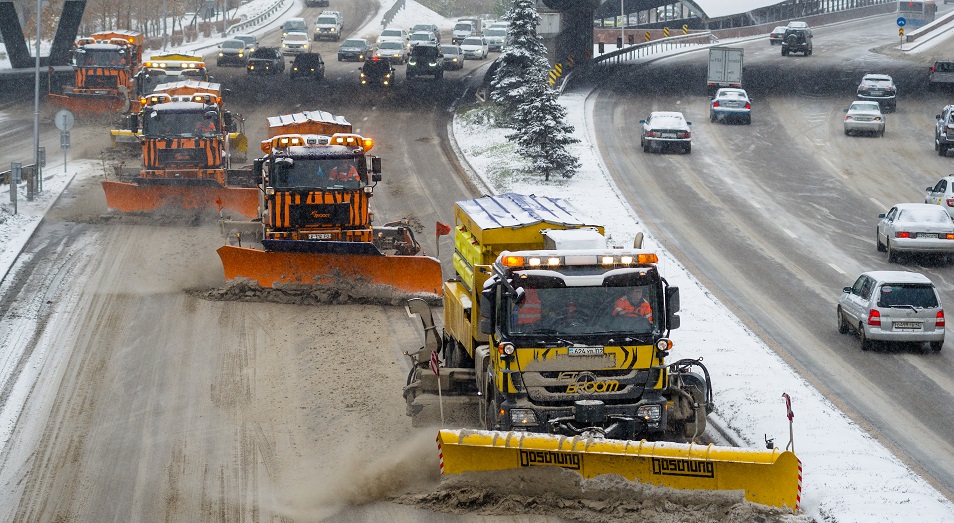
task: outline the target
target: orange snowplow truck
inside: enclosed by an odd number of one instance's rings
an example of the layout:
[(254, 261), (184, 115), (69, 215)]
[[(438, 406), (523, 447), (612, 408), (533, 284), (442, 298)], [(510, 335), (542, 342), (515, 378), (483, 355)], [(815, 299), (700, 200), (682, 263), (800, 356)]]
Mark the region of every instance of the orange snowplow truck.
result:
[(420, 255), (421, 248), (408, 224), (399, 222), (372, 227), (370, 203), (374, 188), (381, 179), (381, 159), (366, 154), (373, 146), (372, 139), (353, 133), (351, 124), (341, 117), (320, 110), (268, 118), (268, 139), (262, 142), (264, 157), (255, 160), (253, 170), (260, 181), (263, 198), (261, 222), (261, 249), (227, 245), (218, 249), (227, 280), (245, 278), (264, 288), (272, 288), (283, 284), (328, 285), (355, 293), (375, 296), (440, 295), (442, 282), (441, 266), (437, 259)]
[(108, 207), (124, 212), (150, 212), (161, 208), (184, 209), (224, 209), (250, 219), (258, 216), (259, 195), (251, 169), (232, 169), (229, 164), (230, 150), (229, 131), (238, 124), (231, 113), (222, 109), (220, 84), (189, 80), (161, 85), (145, 99), (139, 119), (144, 164), (140, 170), (122, 174), (119, 180), (102, 181)]
[(52, 105), (68, 109), (74, 112), (89, 114), (124, 111), (128, 111), (130, 106), (130, 94), (133, 89), (133, 80), (141, 67), (143, 35), (138, 32), (120, 30), (101, 32), (76, 40), (73, 50), (75, 73), (75, 85), (66, 87), (63, 94), (48, 93), (48, 99)]

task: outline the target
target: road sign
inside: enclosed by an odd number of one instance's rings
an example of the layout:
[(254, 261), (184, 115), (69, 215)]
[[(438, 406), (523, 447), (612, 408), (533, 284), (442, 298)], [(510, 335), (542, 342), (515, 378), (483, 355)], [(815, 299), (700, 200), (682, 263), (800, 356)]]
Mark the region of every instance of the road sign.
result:
[(70, 130), (73, 126), (75, 122), (74, 116), (72, 112), (66, 109), (62, 109), (56, 113), (54, 118), (55, 124), (58, 129), (62, 131), (66, 131)]
[(663, 31), (664, 37), (668, 38), (670, 36), (670, 32), (668, 27), (664, 27)]
[(900, 27), (904, 27), (906, 24), (906, 19), (903, 17), (899, 17), (897, 20), (897, 25)]
[(903, 28), (899, 28), (899, 34), (900, 36), (904, 36), (904, 30)]

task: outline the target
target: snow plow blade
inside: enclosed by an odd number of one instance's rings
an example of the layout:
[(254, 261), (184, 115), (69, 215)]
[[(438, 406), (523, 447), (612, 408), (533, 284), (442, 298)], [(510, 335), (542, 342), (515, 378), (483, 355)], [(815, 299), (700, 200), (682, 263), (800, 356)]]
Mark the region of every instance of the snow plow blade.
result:
[(75, 95), (71, 96), (52, 94), (47, 94), (48, 101), (52, 106), (69, 110), (74, 113), (81, 115), (89, 115), (119, 112), (128, 106), (128, 101), (121, 96), (115, 95)]
[(250, 220), (258, 216), (259, 192), (258, 188), (242, 188), (205, 185), (142, 185), (131, 183), (107, 180), (102, 182), (108, 207), (123, 212), (150, 212), (165, 207), (187, 209), (205, 209), (226, 211), (236, 213)]
[(437, 439), (440, 456), (441, 474), (458, 474), (466, 472), (517, 469), (536, 466), (554, 466), (576, 471), (586, 479), (605, 474), (616, 474), (632, 481), (678, 489), (709, 490), (742, 490), (747, 501), (797, 511), (801, 492), (801, 462), (792, 452), (779, 449), (766, 450), (679, 443), (573, 438), (545, 434), (464, 430), (440, 430)]
[[(372, 286), (383, 285), (408, 294), (428, 294), (441, 296), (443, 281), (440, 262), (433, 257), (416, 255), (386, 255), (372, 252), (354, 253), (330, 252), (312, 252), (281, 250), (260, 250), (226, 245), (217, 250), (222, 261), (226, 279), (244, 278), (256, 282), (263, 288), (271, 288), (281, 284), (287, 284), (349, 286), (359, 284)], [(310, 244), (323, 244), (331, 242), (296, 242)]]

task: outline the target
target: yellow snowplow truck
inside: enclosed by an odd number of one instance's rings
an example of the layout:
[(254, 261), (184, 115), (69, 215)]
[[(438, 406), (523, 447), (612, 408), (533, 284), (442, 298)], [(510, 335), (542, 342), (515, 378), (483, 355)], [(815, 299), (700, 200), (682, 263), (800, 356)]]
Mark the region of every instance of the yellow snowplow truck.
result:
[[(611, 472), (674, 488), (745, 489), (751, 500), (795, 508), (790, 489), (780, 498), (764, 494), (765, 474), (756, 464), (778, 461), (783, 451), (709, 452), (701, 462), (692, 451), (665, 456), (670, 460), (654, 466), (650, 452), (633, 452), (631, 448), (639, 440), (698, 449), (713, 402), (708, 371), (697, 358), (669, 362), (673, 346), (669, 331), (679, 327), (679, 291), (660, 275), (655, 254), (639, 248), (608, 248), (603, 227), (592, 223), (567, 200), (509, 193), (455, 203), (454, 262), (456, 277), (443, 283), (443, 333), (438, 332), (427, 304), (420, 300), (408, 300), (408, 313), (420, 315), (425, 331), (425, 346), (410, 355), (413, 364), (404, 392), (408, 414), (417, 425), (434, 418), (436, 405), (442, 414), (469, 409), (482, 431), (442, 431), (439, 439), (444, 473), (551, 465), (577, 470), (586, 477)], [(719, 481), (679, 482), (679, 471), (708, 477), (715, 462), (739, 462), (746, 477), (730, 483), (723, 478), (737, 471), (720, 473)], [(798, 489), (797, 461), (792, 454), (781, 463), (785, 473), (772, 472), (780, 482)], [(591, 443), (616, 441), (615, 445)]]

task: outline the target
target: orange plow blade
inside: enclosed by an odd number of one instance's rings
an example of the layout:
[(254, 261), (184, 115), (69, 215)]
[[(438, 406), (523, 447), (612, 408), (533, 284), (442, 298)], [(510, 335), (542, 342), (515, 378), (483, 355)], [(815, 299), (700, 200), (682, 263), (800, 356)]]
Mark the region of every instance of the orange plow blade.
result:
[(126, 104), (123, 98), (119, 96), (110, 96), (106, 95), (98, 96), (70, 96), (64, 95), (48, 94), (47, 98), (51, 105), (61, 108), (67, 109), (77, 114), (87, 115), (117, 112), (122, 110)]
[(257, 282), (261, 287), (272, 288), (279, 284), (324, 284), (338, 286), (367, 285), (384, 285), (409, 294), (425, 294), (442, 295), (442, 284), (443, 280), (440, 263), (437, 259), (426, 256), (414, 256), (266, 251), (226, 245), (217, 250), (222, 261), (226, 279), (243, 278)]
[(224, 210), (239, 214), (245, 218), (252, 219), (258, 217), (259, 196), (257, 188), (241, 188), (202, 186), (143, 185), (114, 181), (102, 181), (108, 207), (123, 212), (149, 212), (164, 207), (187, 209), (208, 209), (217, 210), (220, 206)]

